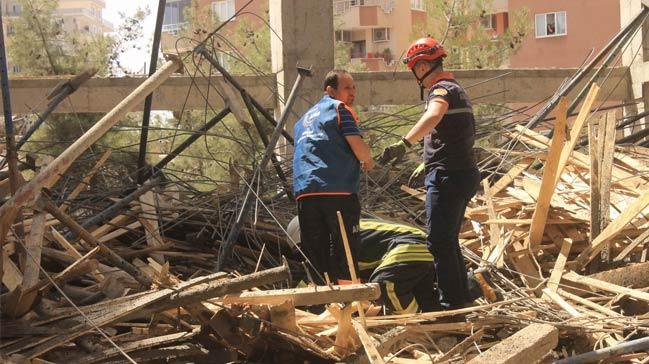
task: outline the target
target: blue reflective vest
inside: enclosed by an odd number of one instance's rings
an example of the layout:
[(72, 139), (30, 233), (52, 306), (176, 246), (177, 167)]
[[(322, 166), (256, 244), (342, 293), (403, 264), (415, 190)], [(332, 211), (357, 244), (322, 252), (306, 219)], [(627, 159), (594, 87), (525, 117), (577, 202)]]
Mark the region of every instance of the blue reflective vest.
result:
[(344, 136), (340, 132), (340, 120), (338, 109), (342, 102), (325, 95), (321, 100), (304, 114), (297, 122), (294, 129), (293, 184), (296, 199), (308, 195), (349, 194), (358, 193), (360, 184), (360, 164)]

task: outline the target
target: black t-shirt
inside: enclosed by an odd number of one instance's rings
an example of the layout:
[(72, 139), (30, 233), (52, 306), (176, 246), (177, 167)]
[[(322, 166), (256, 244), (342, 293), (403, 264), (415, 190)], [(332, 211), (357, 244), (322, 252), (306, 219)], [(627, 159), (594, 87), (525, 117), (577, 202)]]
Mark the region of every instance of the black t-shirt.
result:
[(427, 173), (435, 169), (454, 170), (462, 170), (476, 168), (476, 162), (473, 150), (475, 135), (475, 122), (470, 100), (464, 89), (453, 79), (444, 79), (439, 81), (430, 88), (428, 93), (427, 104), (439, 97), (448, 103), (448, 109), (440, 122), (432, 133), (425, 136), (424, 141), (424, 158)]

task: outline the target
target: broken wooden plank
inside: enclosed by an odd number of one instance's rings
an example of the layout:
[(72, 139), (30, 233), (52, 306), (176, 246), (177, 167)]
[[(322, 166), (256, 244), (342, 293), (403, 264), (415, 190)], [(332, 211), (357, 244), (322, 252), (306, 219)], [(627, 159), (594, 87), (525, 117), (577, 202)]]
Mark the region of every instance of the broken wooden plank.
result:
[[(503, 239), (502, 241), (500, 226), (497, 224), (491, 224), (489, 228), (490, 238), (490, 243), (488, 249), (485, 248), (483, 252), (483, 259), (488, 259), (491, 252), (497, 249), (498, 246), (500, 252), (502, 252), (502, 248)], [(482, 182), (484, 193), (484, 197), (487, 207), (488, 215), (490, 220), (495, 220), (499, 218), (496, 214), (491, 194), (488, 180), (484, 179)], [(494, 261), (489, 260), (492, 264), (501, 259), (500, 255), (493, 257)]]
[(530, 165), (534, 162), (535, 158), (524, 158), (519, 162), (515, 164), (512, 168), (508, 170), (504, 176), (503, 176), (495, 183), (491, 187), (489, 191), (491, 196), (495, 196), (501, 191), (507, 187), (515, 178), (528, 169)]
[(271, 321), (274, 327), (283, 330), (285, 330), (291, 333), (297, 334), (301, 332), (296, 323), (295, 306), (292, 301), (289, 299), (278, 305), (271, 305), (270, 310)]
[[(178, 57), (170, 59), (150, 77), (140, 85), (120, 103), (102, 118), (90, 129), (57, 157), (54, 161), (46, 166), (33, 178), (19, 189), (9, 200), (0, 207), (0, 218), (4, 219), (12, 215), (12, 210), (21, 207), (26, 203), (33, 200), (43, 187), (54, 183), (60, 178), (80, 155), (104, 135), (108, 130), (137, 105), (149, 94), (159, 86), (172, 74), (182, 67), (182, 63)], [(3, 239), (5, 233), (0, 230)]]
[[(136, 294), (137, 298), (124, 300), (121, 305), (109, 305), (103, 309), (87, 314), (87, 317), (100, 327), (136, 316), (159, 312), (239, 291), (287, 279), (289, 275), (288, 267), (280, 266), (248, 275), (223, 281), (221, 273), (216, 273), (206, 277), (200, 277), (183, 283), (174, 287), (147, 292), (146, 294)], [(80, 324), (63, 334), (47, 338), (34, 347), (22, 353), (29, 358), (35, 358), (94, 329), (95, 328), (84, 320)], [(215, 281), (206, 281), (208, 277), (213, 277)], [(202, 282), (196, 285), (196, 281)]]
[[(545, 163), (540, 190), (533, 216), (529, 234), (529, 246), (533, 248), (539, 245), (542, 239), (550, 206), (550, 202), (558, 180), (557, 176), (561, 174), (576, 141), (570, 142), (564, 145), (566, 139), (567, 99), (562, 97), (556, 109), (556, 118), (554, 132), (548, 152), (548, 156)], [(593, 95), (590, 93), (582, 108), (589, 110), (597, 91), (595, 90)], [(573, 126), (573, 130), (581, 127), (576, 121)], [(571, 138), (578, 138), (580, 128), (576, 132), (577, 135), (573, 137), (571, 132)], [(567, 154), (564, 161), (563, 154)], [(582, 117), (585, 121), (586, 116)]]
[(508, 364), (533, 363), (542, 359), (558, 344), (558, 330), (553, 326), (545, 324), (531, 324), (518, 332), (502, 341), (468, 362), (468, 364)]
[(599, 272), (588, 276), (588, 277), (601, 280), (610, 283), (625, 287), (637, 289), (649, 287), (649, 263), (645, 262), (645, 263), (634, 264), (610, 270)]
[[(145, 231), (145, 238), (149, 247), (158, 247), (164, 245), (160, 234), (158, 221), (157, 204), (153, 191), (148, 191), (139, 197), (141, 212), (138, 220), (142, 225)], [(160, 263), (164, 263), (165, 260), (163, 255), (159, 253), (154, 253), (150, 256)]]
[(92, 355), (84, 357), (81, 360), (85, 363), (95, 363), (115, 356), (120, 355), (120, 351), (127, 353), (140, 350), (148, 349), (166, 344), (181, 342), (192, 338), (199, 333), (198, 329), (191, 332), (182, 332), (148, 338), (141, 340), (126, 343), (120, 345), (120, 350), (116, 348), (112, 347)]
[(598, 255), (599, 252), (604, 248), (604, 244), (608, 243), (612, 239), (620, 233), (624, 227), (636, 218), (649, 204), (649, 191), (646, 191), (632, 203), (613, 221), (593, 240), (590, 247), (582, 251), (577, 258), (578, 263), (583, 267)]
[(644, 292), (634, 289), (624, 287), (586, 276), (582, 276), (573, 271), (568, 273), (564, 274), (563, 278), (571, 282), (583, 284), (591, 287), (610, 292), (635, 298), (642, 301), (649, 302), (649, 293)]
[(618, 254), (619, 255), (614, 258), (614, 261), (621, 261), (637, 247), (642, 244), (646, 243), (649, 239), (649, 229), (646, 229), (644, 232), (637, 237)]
[(463, 340), (441, 356), (436, 359), (436, 363), (441, 363), (451, 359), (455, 355), (464, 351), (481, 339), (484, 333), (484, 328), (480, 328), (479, 330), (474, 333)]
[(382, 357), (379, 353), (371, 338), (364, 328), (358, 321), (352, 320), (352, 325), (358, 336), (363, 346), (368, 359), (371, 364), (377, 363), (380, 364), (385, 363)]
[(152, 281), (136, 267), (125, 260), (97, 239), (68, 215), (63, 212), (47, 197), (44, 197), (40, 199), (46, 211), (48, 212), (58, 219), (61, 223), (65, 225), (72, 231), (93, 247), (98, 246), (100, 247), (100, 254), (108, 260), (116, 267), (120, 268), (130, 275), (137, 281), (145, 287), (150, 287)]
[(8, 254), (3, 251), (2, 256), (3, 263), (2, 264), (2, 268), (4, 269), (4, 273), (2, 276), (2, 282), (11, 292), (17, 287), (21, 285), (23, 278), (22, 274), (19, 269), (10, 258)]
[(559, 255), (556, 261), (550, 277), (547, 284), (548, 289), (552, 292), (556, 294), (565, 266), (570, 250), (572, 246), (572, 239), (563, 239), (563, 241)]
[(223, 304), (230, 304), (238, 303), (251, 304), (271, 304), (269, 305), (280, 304), (288, 299), (292, 300), (295, 306), (303, 306), (316, 305), (337, 302), (346, 302), (374, 300), (380, 298), (380, 289), (378, 284), (374, 283), (367, 283), (365, 284), (359, 284), (324, 286), (260, 291), (244, 292), (234, 295), (228, 295), (223, 298)]

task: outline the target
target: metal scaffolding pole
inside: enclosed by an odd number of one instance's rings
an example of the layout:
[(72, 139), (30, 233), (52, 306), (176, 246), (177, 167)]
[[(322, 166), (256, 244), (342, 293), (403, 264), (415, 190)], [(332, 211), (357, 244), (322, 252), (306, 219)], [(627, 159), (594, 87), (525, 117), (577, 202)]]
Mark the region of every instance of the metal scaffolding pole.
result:
[[(273, 151), (286, 122), (291, 109), (297, 97), (298, 91), (305, 77), (311, 76), (311, 73), (309, 69), (298, 68), (298, 75), (281, 116), (275, 128), (267, 146), (262, 160), (256, 169), (251, 180), (251, 186), (261, 173), (266, 167), (274, 154)], [(219, 252), (216, 269), (221, 270), (230, 257), (235, 240), (238, 238), (243, 222), (245, 216), (251, 206), (252, 194), (251, 188), (248, 188), (241, 207), (235, 222), (231, 228), (225, 241), (221, 246)]]
[[(152, 106), (152, 100), (153, 94), (151, 93), (146, 97), (144, 106), (142, 126), (141, 130), (138, 163), (138, 176), (137, 180), (138, 184), (142, 184), (146, 179), (144, 176), (144, 167), (146, 159), (148, 136), (148, 131), (150, 119), (150, 115)], [(159, 0), (155, 29), (150, 59), (149, 76), (153, 75), (155, 73), (157, 66), (158, 52), (160, 45), (161, 31), (165, 12), (166, 0)]]

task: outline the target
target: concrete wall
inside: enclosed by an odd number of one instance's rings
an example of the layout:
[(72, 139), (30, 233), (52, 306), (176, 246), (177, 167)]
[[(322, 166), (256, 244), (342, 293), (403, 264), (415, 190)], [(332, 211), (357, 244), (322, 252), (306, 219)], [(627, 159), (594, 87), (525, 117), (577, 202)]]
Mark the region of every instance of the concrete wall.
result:
[[(459, 82), (468, 87), (467, 91), (475, 104), (484, 103), (534, 103), (553, 94), (562, 82), (576, 71), (575, 69), (554, 69), (552, 70), (467, 70), (454, 72)], [(419, 90), (410, 72), (364, 72), (353, 74), (358, 90), (356, 102), (359, 106), (399, 104), (419, 104)], [(144, 77), (130, 78), (92, 78), (70, 97), (70, 103), (64, 102), (54, 111), (59, 113), (74, 112), (107, 112), (144, 81)], [(197, 86), (193, 88), (186, 102), (184, 97), (192, 85), (192, 78), (185, 76), (174, 76), (165, 82), (154, 94), (153, 108), (158, 110), (202, 109), (206, 105), (203, 96), (207, 92), (208, 80), (203, 78), (196, 78)], [(10, 83), (12, 98), (12, 108), (15, 113), (26, 113), (37, 107), (52, 89), (65, 78), (61, 77), (44, 77), (42, 78), (11, 78)], [(271, 86), (275, 81), (274, 74), (262, 77), (237, 77), (238, 82), (256, 99), (269, 109), (275, 108), (277, 102), (275, 89)], [(614, 71), (600, 93), (601, 98), (611, 93), (609, 100), (614, 101), (628, 100), (632, 98), (629, 70), (624, 67)], [(319, 99), (322, 94), (321, 87), (322, 75), (317, 75), (304, 86), (302, 95), (307, 101), (302, 107)], [(220, 108), (222, 100), (216, 92), (210, 92), (210, 104)]]
[[(597, 53), (620, 28), (620, 6), (617, 0), (509, 0), (509, 11), (526, 7), (530, 10), (529, 21), (531, 32), (525, 39), (521, 48), (511, 59), (511, 68), (551, 68), (578, 67), (593, 47)], [(534, 30), (535, 20), (535, 14), (566, 11), (567, 34), (563, 36), (536, 38)]]

